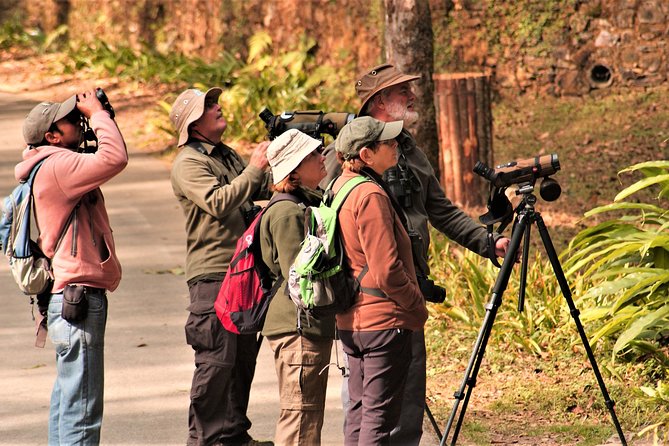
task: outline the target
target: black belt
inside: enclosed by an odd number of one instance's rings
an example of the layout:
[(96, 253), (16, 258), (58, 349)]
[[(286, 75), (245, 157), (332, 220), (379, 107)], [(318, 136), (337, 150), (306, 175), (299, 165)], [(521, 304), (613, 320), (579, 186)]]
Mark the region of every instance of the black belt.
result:
[(106, 289), (102, 288), (92, 287), (88, 286), (84, 286), (85, 292), (85, 293), (89, 295), (92, 294), (104, 294), (106, 293)]

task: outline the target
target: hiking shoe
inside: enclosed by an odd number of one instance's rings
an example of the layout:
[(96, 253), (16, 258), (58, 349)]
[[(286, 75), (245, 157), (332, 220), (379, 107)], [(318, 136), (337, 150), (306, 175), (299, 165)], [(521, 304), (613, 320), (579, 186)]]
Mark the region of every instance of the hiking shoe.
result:
[(253, 439), (252, 439), (247, 442), (242, 444), (241, 446), (274, 446), (274, 445), (273, 441), (261, 441)]
[(274, 446), (274, 443), (271, 441), (261, 441), (253, 439), (251, 439), (247, 441), (242, 443), (226, 443), (220, 442), (215, 444), (215, 446), (250, 446)]

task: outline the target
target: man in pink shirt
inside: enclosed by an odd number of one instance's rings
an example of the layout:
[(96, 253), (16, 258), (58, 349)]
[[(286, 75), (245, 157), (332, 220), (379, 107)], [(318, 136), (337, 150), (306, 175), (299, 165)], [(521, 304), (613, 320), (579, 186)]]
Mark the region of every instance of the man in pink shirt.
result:
[[(57, 375), (51, 398), (48, 444), (86, 445), (99, 444), (103, 409), (104, 367), (104, 340), (107, 312), (106, 292), (116, 290), (121, 278), (121, 267), (116, 255), (113, 237), (100, 186), (121, 172), (127, 164), (128, 156), (124, 140), (117, 126), (96, 96), (95, 91), (86, 91), (69, 98), (62, 103), (43, 102), (33, 108), (24, 121), (23, 134), (27, 146), (22, 154), (23, 160), (15, 168), (16, 180), (25, 179), (39, 162), (44, 160), (35, 177), (33, 187), (36, 223), (39, 230), (38, 246), (52, 260), (53, 282), (48, 299), (48, 333), (56, 349), (56, 365)], [(87, 119), (98, 140), (96, 153), (82, 153), (80, 146), (83, 141), (83, 118)]]

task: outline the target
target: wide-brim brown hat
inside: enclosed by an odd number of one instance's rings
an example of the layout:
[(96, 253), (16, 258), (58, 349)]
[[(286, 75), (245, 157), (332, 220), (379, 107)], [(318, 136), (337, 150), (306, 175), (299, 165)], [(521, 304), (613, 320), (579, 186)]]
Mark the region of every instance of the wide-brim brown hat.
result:
[(362, 113), (367, 103), (375, 94), (384, 89), (395, 85), (420, 79), (420, 76), (410, 75), (404, 74), (391, 64), (383, 64), (373, 68), (363, 75), (360, 78), (356, 83), (356, 92), (362, 102), (358, 115)]
[(45, 136), (52, 124), (64, 118), (75, 109), (77, 100), (76, 94), (61, 103), (53, 102), (43, 102), (34, 107), (29, 113), (24, 121), (22, 130), (25, 142), (29, 145), (36, 145), (43, 141)]
[(172, 123), (177, 132), (178, 136), (177, 146), (181, 146), (187, 142), (189, 125), (196, 121), (203, 115), (205, 107), (205, 99), (212, 96), (217, 102), (222, 92), (222, 88), (214, 87), (204, 92), (197, 89), (187, 89), (178, 96), (172, 106), (169, 116)]

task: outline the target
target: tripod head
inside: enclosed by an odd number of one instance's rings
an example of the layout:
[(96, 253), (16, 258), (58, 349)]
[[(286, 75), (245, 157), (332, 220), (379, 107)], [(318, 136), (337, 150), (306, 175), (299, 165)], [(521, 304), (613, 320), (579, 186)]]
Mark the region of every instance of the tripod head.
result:
[[(557, 154), (549, 155), (511, 162), (493, 169), (480, 162), (475, 165), (473, 171), (490, 182), (490, 190), (487, 205), (488, 212), (480, 216), (480, 221), (486, 226), (488, 233), (487, 237), (489, 257), (495, 266), (502, 267), (495, 256), (495, 239), (492, 232), (501, 234), (513, 218), (514, 211), (516, 215), (527, 206), (533, 207), (536, 202), (536, 198), (533, 194), (537, 179), (542, 178), (539, 192), (541, 197), (546, 201), (556, 201), (561, 194), (561, 188), (558, 182), (549, 176), (560, 170), (560, 165)], [(515, 195), (523, 197), (519, 205), (514, 210), (507, 194), (507, 188), (516, 184)], [(500, 224), (495, 232), (493, 226), (498, 223)]]

